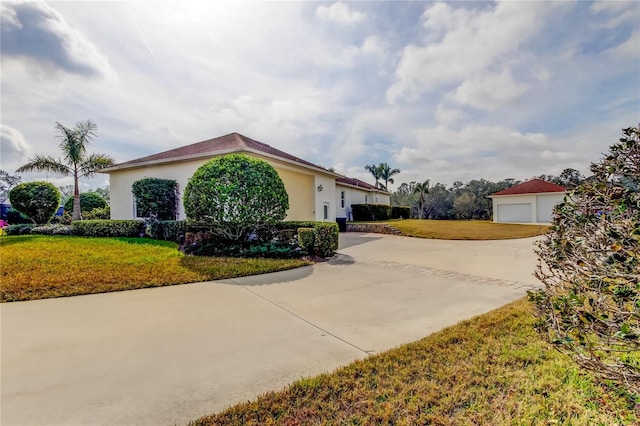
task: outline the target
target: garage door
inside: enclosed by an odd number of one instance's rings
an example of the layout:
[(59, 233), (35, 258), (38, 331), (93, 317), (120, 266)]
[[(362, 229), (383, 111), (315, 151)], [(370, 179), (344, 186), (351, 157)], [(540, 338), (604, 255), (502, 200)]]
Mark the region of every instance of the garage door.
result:
[(536, 197), (537, 213), (537, 222), (552, 222), (552, 219), (554, 206), (562, 201), (564, 197), (564, 193), (559, 195), (540, 195)]
[(508, 204), (498, 205), (498, 222), (505, 222), (528, 223), (532, 222), (531, 213), (531, 203), (524, 203), (522, 204)]

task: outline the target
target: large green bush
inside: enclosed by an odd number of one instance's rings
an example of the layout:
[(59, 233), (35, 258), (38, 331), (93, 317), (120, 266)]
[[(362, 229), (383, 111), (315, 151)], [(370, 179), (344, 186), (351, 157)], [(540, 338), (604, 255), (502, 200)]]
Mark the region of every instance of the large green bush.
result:
[[(100, 208), (104, 208), (108, 205), (104, 198), (98, 194), (94, 192), (86, 192), (80, 194), (80, 204), (81, 212), (89, 212), (95, 209)], [(74, 198), (70, 197), (64, 204), (64, 210), (70, 213), (73, 209)]]
[(177, 181), (168, 179), (152, 178), (143, 178), (133, 183), (132, 188), (132, 192), (136, 201), (137, 217), (154, 217), (159, 220), (175, 220), (178, 204), (178, 186)]
[(72, 222), (73, 229), (75, 234), (84, 236), (101, 237), (137, 237), (144, 233), (144, 222), (141, 220), (84, 220), (82, 221), (76, 221)]
[(9, 196), (12, 207), (27, 216), (36, 224), (43, 224), (48, 222), (53, 216), (59, 207), (60, 199), (60, 192), (53, 184), (46, 182), (27, 182), (18, 185), (11, 189)]
[(185, 189), (183, 202), (186, 214), (190, 221), (205, 226), (213, 233), (230, 240), (243, 240), (248, 238), (251, 233), (260, 228), (274, 225), (283, 220), (289, 207), (288, 198), (284, 185), (274, 168), (266, 162), (243, 154), (232, 154), (212, 159), (196, 170)]
[(535, 304), (541, 321), (540, 327), (546, 337), (558, 348), (569, 354), (582, 366), (593, 370), (604, 378), (615, 380), (635, 394), (640, 399), (640, 128), (623, 129), (624, 137), (610, 148), (609, 152), (600, 162), (591, 166), (592, 176), (570, 193), (555, 210), (552, 230), (536, 249), (540, 260), (536, 276), (545, 284), (545, 289), (530, 294), (530, 298)]
[(391, 218), (394, 219), (409, 219), (411, 216), (411, 207), (407, 206), (392, 206), (391, 209)]

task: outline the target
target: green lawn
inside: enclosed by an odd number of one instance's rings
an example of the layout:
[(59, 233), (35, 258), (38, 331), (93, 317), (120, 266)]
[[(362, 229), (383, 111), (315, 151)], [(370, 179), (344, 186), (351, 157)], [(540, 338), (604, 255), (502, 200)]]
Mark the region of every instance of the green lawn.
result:
[(28, 235), (22, 236), (0, 237), (0, 257), (1, 263), (0, 302), (6, 302), (108, 292), (230, 278), (278, 271), (311, 264), (306, 260), (219, 258), (185, 256), (177, 250), (177, 245), (170, 242), (136, 238), (100, 238)]
[(495, 311), (458, 324), (413, 343), (355, 362), (332, 373), (298, 381), (282, 391), (265, 393), (254, 401), (234, 406), (220, 413), (193, 421), (190, 425), (266, 425), (347, 424), (352, 425), (387, 424), (410, 425), (423, 424), (446, 425), (546, 425), (551, 424), (594, 425), (623, 425), (639, 424), (640, 418), (633, 408), (634, 400), (611, 387), (598, 383), (590, 373), (581, 372), (569, 358), (552, 349), (536, 335), (532, 327), (534, 321), (528, 301), (522, 299)]
[(435, 239), (456, 240), (490, 240), (523, 238), (537, 236), (546, 233), (549, 227), (545, 225), (532, 225), (510, 224), (495, 223), (488, 221), (441, 220), (428, 220), (408, 219), (406, 220), (396, 220), (384, 222), (398, 229), (406, 236)]

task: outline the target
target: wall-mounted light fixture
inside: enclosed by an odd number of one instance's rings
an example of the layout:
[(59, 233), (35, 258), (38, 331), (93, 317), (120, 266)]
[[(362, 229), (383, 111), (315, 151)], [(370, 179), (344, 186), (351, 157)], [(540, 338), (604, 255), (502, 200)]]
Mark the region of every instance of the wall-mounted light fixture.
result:
[(321, 183), (317, 188), (318, 192), (322, 192), (323, 188), (323, 186)]

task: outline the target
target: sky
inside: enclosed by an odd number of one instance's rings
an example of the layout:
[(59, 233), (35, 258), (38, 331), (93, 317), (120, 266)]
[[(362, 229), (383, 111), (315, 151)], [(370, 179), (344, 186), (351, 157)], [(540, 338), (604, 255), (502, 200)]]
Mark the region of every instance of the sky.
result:
[[(12, 172), (35, 154), (59, 156), (56, 121), (70, 127), (89, 118), (98, 125), (98, 134), (89, 151), (106, 154), (121, 162), (234, 132), (237, 132), (346, 175), (373, 182), (364, 165), (385, 162), (401, 171), (391, 189), (403, 182), (430, 180), (447, 184), (483, 178), (496, 181), (507, 178), (523, 180), (542, 174), (558, 174), (567, 167), (585, 172), (620, 137), (621, 129), (640, 123), (640, 1), (359, 2), (1, 2), (1, 12), (1, 134), (1, 169)], [(71, 179), (49, 174), (23, 173), (23, 181), (46, 179), (57, 185), (71, 184)], [(108, 185), (107, 175), (82, 180), (82, 190)]]

